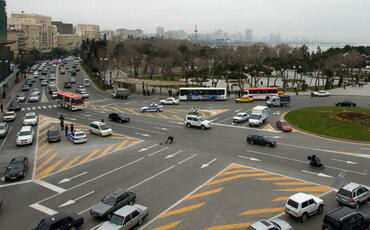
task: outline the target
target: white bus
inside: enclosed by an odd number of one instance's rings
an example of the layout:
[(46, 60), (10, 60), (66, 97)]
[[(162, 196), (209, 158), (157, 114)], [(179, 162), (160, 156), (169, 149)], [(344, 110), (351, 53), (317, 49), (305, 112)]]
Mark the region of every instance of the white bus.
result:
[(179, 91), (179, 100), (186, 100), (190, 101), (192, 100), (196, 101), (197, 100), (226, 100), (227, 98), (227, 93), (226, 88), (201, 88), (196, 87), (192, 88), (180, 88)]
[(252, 97), (253, 97), (254, 100), (268, 100), (272, 97), (274, 96), (278, 96), (278, 88), (276, 87), (261, 88), (263, 87), (259, 88), (244, 88), (243, 90), (245, 95)]

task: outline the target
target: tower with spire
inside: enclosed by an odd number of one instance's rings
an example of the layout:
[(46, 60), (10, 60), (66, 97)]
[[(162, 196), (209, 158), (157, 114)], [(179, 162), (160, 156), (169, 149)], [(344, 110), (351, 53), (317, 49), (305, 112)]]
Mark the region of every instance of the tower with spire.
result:
[(195, 34), (194, 39), (196, 41), (198, 41), (198, 32), (197, 25), (195, 25), (194, 34)]

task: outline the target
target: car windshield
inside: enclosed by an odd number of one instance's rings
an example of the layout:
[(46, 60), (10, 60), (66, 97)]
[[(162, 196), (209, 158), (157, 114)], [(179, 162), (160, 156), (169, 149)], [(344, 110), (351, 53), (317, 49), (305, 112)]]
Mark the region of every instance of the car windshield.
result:
[(124, 217), (119, 216), (115, 214), (114, 214), (109, 221), (110, 222), (117, 225), (121, 226), (123, 225)]
[(259, 119), (260, 117), (260, 115), (252, 114), (251, 116), (250, 114), (250, 119)]
[(200, 117), (199, 120), (200, 121), (205, 121), (205, 119)]
[(298, 208), (298, 203), (293, 200), (289, 199), (287, 203), (288, 205), (296, 209)]
[(115, 198), (109, 195), (105, 197), (102, 201), (102, 203), (113, 206), (115, 203)]
[(31, 131), (21, 131), (19, 134), (19, 136), (26, 136), (31, 135)]
[(5, 115), (8, 116), (12, 116), (16, 113), (10, 112), (6, 112)]
[(126, 115), (124, 113), (120, 113), (118, 115), (120, 118), (124, 118)]
[(17, 162), (12, 164), (8, 167), (10, 168), (13, 169), (22, 169), (23, 167), (23, 163), (21, 162)]
[(73, 99), (72, 100), (72, 104), (79, 104), (84, 102), (85, 101), (81, 98), (75, 98)]
[(29, 115), (25, 116), (25, 119), (34, 119), (36, 117), (33, 115)]
[(250, 225), (247, 229), (246, 227), (246, 230), (257, 230), (257, 229), (251, 226)]
[(339, 194), (347, 197), (352, 197), (352, 192), (344, 189), (340, 189), (339, 192)]
[(107, 130), (111, 128), (107, 125), (105, 124), (104, 124), (103, 124), (99, 126), (101, 130)]
[(289, 123), (287, 122), (281, 122), (281, 125), (284, 126), (289, 126)]
[(56, 136), (54, 135), (59, 135), (59, 131), (57, 130), (49, 130), (48, 134), (49, 132), (49, 135)]
[(45, 222), (47, 221), (42, 220), (38, 226), (37, 229), (40, 230), (49, 230), (50, 229), (50, 225), (47, 223)]
[(240, 117), (244, 117), (246, 115), (242, 114), (238, 114), (235, 116)]
[(85, 134), (81, 132), (77, 133), (76, 132), (75, 136), (78, 137), (84, 136)]

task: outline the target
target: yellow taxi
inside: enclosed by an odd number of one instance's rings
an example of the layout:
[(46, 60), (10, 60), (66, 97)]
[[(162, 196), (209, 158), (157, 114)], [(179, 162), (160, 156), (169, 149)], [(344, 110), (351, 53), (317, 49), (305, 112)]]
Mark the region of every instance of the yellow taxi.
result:
[(278, 94), (279, 96), (288, 95), (288, 92), (282, 91), (278, 91)]
[(240, 98), (236, 98), (235, 101), (236, 103), (253, 102), (253, 97), (250, 97), (246, 95), (245, 95)]

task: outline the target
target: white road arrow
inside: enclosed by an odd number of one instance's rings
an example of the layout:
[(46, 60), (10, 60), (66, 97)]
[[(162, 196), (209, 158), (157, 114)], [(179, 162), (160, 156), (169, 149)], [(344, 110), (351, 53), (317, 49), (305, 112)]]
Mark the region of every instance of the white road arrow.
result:
[(343, 162), (349, 164), (358, 164), (358, 163), (346, 160), (337, 159), (333, 158), (330, 159), (332, 160), (340, 162)]
[(169, 130), (167, 128), (155, 127), (154, 128), (166, 131)]
[(179, 153), (180, 153), (184, 150), (180, 150), (172, 154), (167, 155), (165, 158), (166, 159), (171, 158), (178, 154)]
[(74, 204), (79, 200), (85, 197), (94, 193), (94, 191), (92, 191), (79, 197), (75, 199), (68, 200), (68, 201), (60, 205), (59, 208), (67, 206)]
[(303, 170), (301, 171), (303, 172), (316, 175), (322, 177), (332, 178), (332, 176), (322, 173), (317, 173), (309, 171)]
[(138, 152), (146, 151), (147, 150), (156, 146), (158, 144), (154, 144), (154, 145), (144, 148), (140, 149)]
[(273, 138), (277, 139), (281, 138), (281, 136), (273, 136)]
[(238, 155), (238, 157), (246, 159), (253, 161), (262, 161), (260, 159), (247, 157), (246, 156)]
[(280, 115), (280, 112), (278, 111), (273, 113), (275, 115)]
[(236, 113), (241, 111), (241, 109), (237, 110), (235, 110)]
[(85, 171), (85, 172), (82, 173), (75, 176), (69, 178), (65, 178), (58, 182), (60, 183), (57, 184), (67, 183), (65, 182), (70, 182), (71, 180), (86, 174), (89, 173)]
[(210, 166), (210, 164), (211, 164), (217, 160), (217, 158), (216, 158), (211, 161), (205, 164), (202, 164), (201, 168), (204, 168)]
[(148, 134), (136, 132), (136, 134), (146, 137), (150, 137), (150, 135)]

